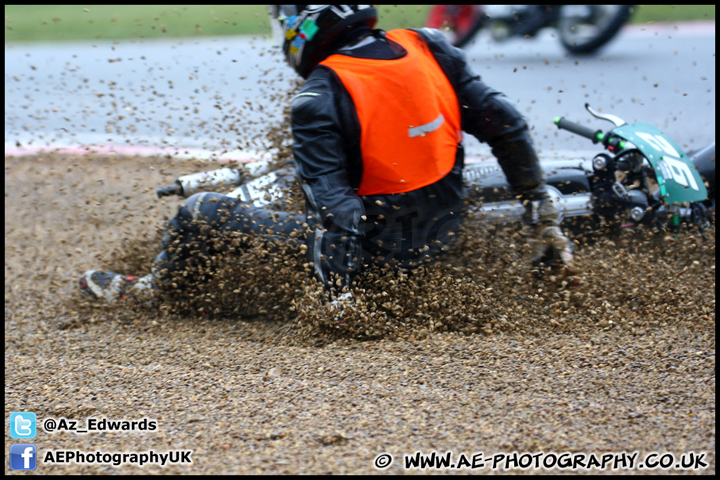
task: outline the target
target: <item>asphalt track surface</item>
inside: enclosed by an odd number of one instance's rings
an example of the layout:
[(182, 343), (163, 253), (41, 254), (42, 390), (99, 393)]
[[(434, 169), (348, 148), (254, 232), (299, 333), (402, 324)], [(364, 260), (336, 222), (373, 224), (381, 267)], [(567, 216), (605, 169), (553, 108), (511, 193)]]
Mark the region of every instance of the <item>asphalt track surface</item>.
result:
[[(321, 308), (296, 311), (294, 301), (305, 299), (292, 261), (244, 254), (235, 276), (219, 277), (214, 290), (198, 297), (206, 313), (219, 305), (244, 314), (208, 316), (196, 311), (179, 315), (171, 306), (128, 302), (117, 306), (88, 305), (76, 292), (77, 275), (89, 267), (113, 267), (130, 274), (147, 265), (157, 249), (155, 232), (177, 208), (177, 199), (156, 200), (154, 190), (204, 163), (174, 155), (121, 156), (106, 150), (57, 152), (58, 145), (111, 144), (93, 134), (119, 136), (121, 145), (177, 148), (161, 121), (192, 147), (218, 153), (238, 141), (221, 121), (202, 119), (208, 101), (230, 111), (243, 88), (216, 99), (222, 80), (240, 73), (222, 73), (235, 63), (205, 44), (195, 79), (184, 69), (191, 91), (178, 78), (170, 90), (166, 72), (180, 57), (140, 57), (105, 46), (96, 69), (74, 59), (51, 63), (55, 89), (39, 82), (44, 63), (33, 55), (6, 55), (5, 261), (5, 376), (6, 460), (12, 444), (35, 443), (41, 457), (35, 474), (289, 474), (516, 473), (715, 474), (715, 234), (625, 235), (582, 243), (577, 254), (585, 269), (582, 288), (572, 289), (558, 277), (535, 278), (526, 265), (523, 231), (496, 231), (480, 222), (463, 239), (458, 254), (409, 278), (379, 277), (379, 288), (367, 284), (367, 325), (370, 335), (346, 335)], [(581, 87), (564, 74), (580, 69), (550, 42), (539, 57), (530, 47), (506, 45), (492, 68), (482, 68), (490, 54), (481, 44), (470, 51), (485, 78), (506, 87), (540, 130), (547, 113), (577, 118), (585, 100), (632, 120), (651, 120), (669, 129), (690, 127), (685, 147), (714, 138), (714, 43), (701, 34), (682, 41), (672, 28), (642, 44), (643, 33), (612, 45), (602, 58), (584, 60), (594, 71)], [(192, 465), (92, 465), (87, 454), (149, 452), (192, 450)], [(157, 421), (155, 430), (47, 433), (43, 421), (63, 418), (87, 427), (89, 419)], [(404, 455), (451, 452), (458, 467), (463, 453), (470, 462), (505, 455), (511, 462), (475, 469), (404, 469)], [(11, 439), (10, 413), (36, 412), (40, 425), (35, 439)], [(589, 464), (588, 454), (612, 460), (602, 468), (544, 467), (553, 457), (568, 454)], [(47, 454), (65, 450), (84, 453), (87, 461), (51, 465)], [(634, 69), (658, 63), (668, 74), (683, 70), (668, 87), (663, 79)], [(108, 83), (133, 69), (110, 70), (119, 64), (133, 65), (142, 79), (130, 84)], [(536, 136), (543, 150), (565, 143), (549, 131)], [(670, 468), (640, 469), (638, 462), (675, 458)], [(674, 468), (683, 454), (706, 463), (698, 469)], [(498, 66), (519, 84), (492, 79)], [(553, 86), (549, 93), (528, 95), (537, 85)], [(658, 53), (658, 46), (670, 43), (679, 52)], [(262, 119), (259, 99), (248, 112)], [(626, 80), (613, 79), (622, 62)], [(181, 133), (195, 126), (198, 136)], [(80, 97), (81, 112), (71, 109)], [(50, 146), (40, 154), (32, 146)]]
[[(102, 146), (129, 153), (174, 149), (181, 155), (190, 148), (193, 155), (221, 155), (229, 150), (244, 157), (267, 150), (261, 134), (268, 125), (279, 122), (288, 101), (283, 95), (297, 79), (265, 38), (225, 37), (186, 40), (65, 43), (52, 45), (11, 44), (5, 46), (5, 153), (20, 153), (61, 146)], [(688, 24), (655, 24), (626, 27), (616, 39), (592, 57), (569, 57), (549, 30), (532, 40), (516, 39), (498, 45), (483, 33), (465, 50), (472, 66), (487, 83), (505, 93), (526, 116), (533, 127), (533, 137), (540, 152), (588, 150), (589, 142), (566, 132), (558, 132), (551, 122), (560, 115), (595, 128), (607, 128), (611, 124), (591, 118), (582, 106), (588, 101), (595, 109), (620, 116), (629, 122), (648, 121), (662, 128), (686, 150), (699, 149), (715, 139), (715, 40), (714, 21)], [(471, 138), (466, 138), (469, 154), (487, 154), (488, 150)]]

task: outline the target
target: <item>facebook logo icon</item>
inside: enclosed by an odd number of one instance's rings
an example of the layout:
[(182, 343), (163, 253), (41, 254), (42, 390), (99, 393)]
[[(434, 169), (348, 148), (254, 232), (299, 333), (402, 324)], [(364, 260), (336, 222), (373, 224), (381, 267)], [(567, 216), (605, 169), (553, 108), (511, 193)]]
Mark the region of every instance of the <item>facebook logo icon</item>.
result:
[(33, 444), (12, 444), (10, 447), (10, 470), (35, 470), (37, 465), (37, 447)]
[(36, 437), (36, 427), (37, 421), (36, 414), (32, 412), (11, 412), (10, 419), (10, 434), (11, 438), (20, 439), (31, 439)]

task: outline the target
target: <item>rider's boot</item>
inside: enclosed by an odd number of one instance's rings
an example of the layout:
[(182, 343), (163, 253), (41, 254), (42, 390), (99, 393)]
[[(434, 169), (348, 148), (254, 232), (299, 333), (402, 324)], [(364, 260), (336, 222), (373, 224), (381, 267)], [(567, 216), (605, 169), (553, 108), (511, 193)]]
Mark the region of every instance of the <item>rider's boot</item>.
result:
[(103, 301), (111, 303), (124, 299), (129, 296), (148, 295), (152, 295), (154, 291), (153, 278), (153, 273), (139, 278), (132, 276), (127, 276), (112, 272), (93, 270), (88, 270), (80, 277), (79, 282), (81, 293), (85, 296), (96, 301)]

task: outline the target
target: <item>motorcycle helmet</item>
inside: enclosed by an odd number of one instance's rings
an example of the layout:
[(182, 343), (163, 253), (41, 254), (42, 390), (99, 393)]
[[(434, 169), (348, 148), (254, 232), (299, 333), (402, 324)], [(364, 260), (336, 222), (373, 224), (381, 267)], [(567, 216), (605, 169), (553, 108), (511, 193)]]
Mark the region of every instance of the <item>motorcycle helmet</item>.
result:
[(314, 67), (332, 53), (333, 49), (340, 47), (347, 38), (359, 28), (372, 29), (377, 21), (377, 9), (370, 5), (270, 5), (270, 14), (273, 33), (277, 43), (281, 47), (287, 62), (301, 77), (307, 78)]

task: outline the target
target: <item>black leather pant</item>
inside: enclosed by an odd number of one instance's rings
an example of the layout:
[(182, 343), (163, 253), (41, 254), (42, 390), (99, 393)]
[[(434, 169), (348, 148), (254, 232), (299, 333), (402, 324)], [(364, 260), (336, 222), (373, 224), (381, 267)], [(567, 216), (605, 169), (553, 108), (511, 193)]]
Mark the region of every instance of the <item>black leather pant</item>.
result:
[(190, 196), (179, 209), (177, 215), (168, 221), (162, 240), (163, 251), (156, 257), (153, 266), (153, 272), (159, 285), (170, 278), (174, 272), (183, 272), (189, 267), (202, 267), (216, 254), (248, 246), (247, 235), (261, 235), (270, 240), (285, 242), (305, 243), (305, 215), (282, 212), (255, 207), (250, 204), (222, 194), (211, 192), (204, 192)]

